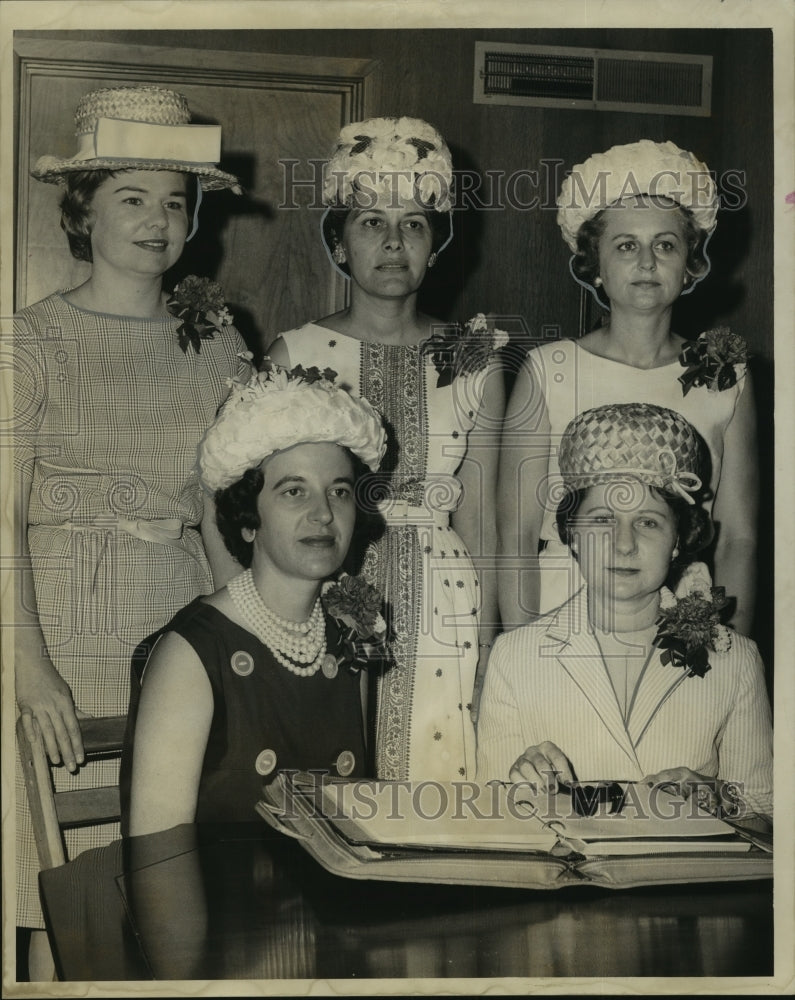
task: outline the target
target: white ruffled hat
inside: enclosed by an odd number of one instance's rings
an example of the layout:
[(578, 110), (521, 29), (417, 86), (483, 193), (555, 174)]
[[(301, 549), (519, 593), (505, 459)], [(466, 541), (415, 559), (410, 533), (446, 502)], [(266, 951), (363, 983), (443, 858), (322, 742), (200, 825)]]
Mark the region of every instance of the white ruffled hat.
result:
[(195, 174), (204, 190), (229, 188), (237, 194), (243, 193), (238, 178), (217, 168), (221, 150), (221, 126), (192, 124), (186, 97), (172, 90), (153, 86), (128, 86), (114, 88), (99, 88), (84, 95), (77, 106), (75, 120), (78, 149), (74, 157), (66, 158), (49, 155), (40, 157), (31, 172), (36, 179), (49, 183), (63, 183), (65, 174), (76, 171), (103, 169), (113, 170), (134, 169), (165, 170)]
[(237, 482), (248, 469), (255, 468), (269, 455), (304, 443), (335, 443), (350, 450), (373, 471), (377, 469), (386, 449), (386, 436), (381, 417), (366, 399), (354, 396), (334, 383), (328, 372), (322, 374), (316, 369), (295, 368), (291, 371), (266, 363), (266, 367), (245, 382), (233, 382), (231, 392), (215, 421), (205, 434), (198, 448), (199, 477), (204, 489), (211, 493)]
[(645, 139), (632, 143), (613, 147), (603, 153), (594, 154), (581, 164), (575, 165), (563, 183), (557, 201), (558, 210), (557, 221), (566, 242), (573, 252), (577, 251), (577, 235), (582, 224), (604, 209), (626, 197), (645, 195), (667, 198), (691, 210), (698, 226), (710, 234), (715, 229), (719, 200), (716, 186), (707, 167), (690, 152), (681, 149), (671, 141), (660, 143)]
[(453, 175), (451, 154), (444, 139), (434, 127), (421, 119), (406, 117), (377, 117), (349, 124), (341, 130), (324, 173), (324, 203), (331, 207), (351, 207), (382, 192), (391, 194), (397, 181), (399, 192), (407, 197), (416, 196), (425, 207), (448, 213), (452, 208), (451, 196)]

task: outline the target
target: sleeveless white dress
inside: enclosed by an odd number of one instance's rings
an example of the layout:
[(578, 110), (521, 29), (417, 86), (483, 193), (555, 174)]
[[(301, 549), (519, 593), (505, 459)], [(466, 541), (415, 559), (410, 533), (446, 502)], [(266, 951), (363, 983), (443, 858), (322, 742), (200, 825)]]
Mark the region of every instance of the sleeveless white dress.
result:
[(418, 347), (365, 343), (311, 323), (281, 335), (288, 351), (291, 365), (334, 369), (342, 386), (365, 398), (384, 416), (388, 432), (388, 449), (379, 475), (370, 481), (369, 491), (381, 499), (378, 505), (386, 523), (380, 538), (367, 540), (360, 570), (385, 596), (391, 620), (393, 665), (378, 677), (375, 711), (375, 768), (379, 778), (458, 780), (475, 776), (475, 737), (470, 711), (477, 659), (480, 606), (479, 583), (472, 559), (449, 521), (461, 497), (461, 485), (455, 474), (467, 450), (467, 436), (476, 419), (488, 368), (456, 379), (449, 385), (437, 387), (437, 372), (430, 357)]

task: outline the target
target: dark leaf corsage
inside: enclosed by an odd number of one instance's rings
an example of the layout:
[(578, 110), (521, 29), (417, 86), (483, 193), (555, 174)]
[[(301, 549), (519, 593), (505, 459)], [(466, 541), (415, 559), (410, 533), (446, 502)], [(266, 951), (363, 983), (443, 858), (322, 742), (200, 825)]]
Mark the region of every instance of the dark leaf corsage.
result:
[(169, 312), (182, 321), (177, 331), (181, 349), (186, 353), (189, 343), (193, 346), (195, 353), (200, 353), (200, 340), (213, 339), (215, 332), (221, 332), (223, 328), (232, 324), (234, 318), (225, 305), (223, 291), (220, 284), (208, 278), (188, 275), (174, 289), (166, 305)]
[(703, 677), (710, 668), (708, 651), (727, 652), (731, 647), (731, 631), (720, 622), (721, 612), (729, 605), (723, 587), (712, 587), (707, 591), (694, 591), (686, 596), (678, 599), (664, 590), (657, 622), (658, 630), (653, 643), (663, 650), (661, 663), (685, 668), (689, 677), (695, 675)]
[(683, 388), (683, 395), (687, 394), (691, 388), (705, 385), (709, 391), (721, 391), (732, 387), (744, 373), (747, 362), (747, 345), (743, 338), (733, 333), (727, 327), (719, 327), (700, 334), (697, 340), (686, 345), (679, 356), (680, 364), (688, 370), (678, 378)]
[(346, 663), (351, 670), (356, 671), (387, 658), (387, 626), (382, 614), (383, 600), (380, 593), (361, 577), (344, 574), (335, 583), (328, 583), (324, 586), (321, 597), (326, 613), (337, 622), (339, 634), (337, 647), (328, 651), (337, 657), (338, 664)]
[(424, 352), (430, 356), (438, 374), (437, 388), (449, 386), (456, 377), (473, 374), (482, 370), (488, 365), (495, 351), (500, 350), (508, 344), (510, 338), (506, 332), (498, 329), (490, 329), (488, 320), (482, 312), (463, 324), (454, 324), (436, 328), (431, 337), (424, 342)]
[(288, 381), (299, 381), (306, 384), (313, 384), (324, 381), (333, 383), (339, 374), (331, 368), (319, 369), (315, 366), (305, 368), (299, 364), (288, 370), (274, 363), (267, 355), (259, 364), (259, 371), (268, 373), (283, 372)]

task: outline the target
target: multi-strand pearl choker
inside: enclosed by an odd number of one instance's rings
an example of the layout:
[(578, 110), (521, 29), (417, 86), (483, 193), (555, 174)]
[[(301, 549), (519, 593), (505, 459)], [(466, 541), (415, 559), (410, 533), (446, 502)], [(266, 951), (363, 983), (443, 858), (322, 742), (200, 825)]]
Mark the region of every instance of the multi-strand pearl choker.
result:
[(294, 674), (303, 677), (313, 676), (321, 668), (326, 652), (325, 619), (321, 602), (318, 596), (309, 619), (304, 622), (294, 622), (283, 618), (267, 607), (259, 595), (250, 568), (228, 582), (228, 592), (236, 609), (252, 633), (272, 651), (276, 660)]

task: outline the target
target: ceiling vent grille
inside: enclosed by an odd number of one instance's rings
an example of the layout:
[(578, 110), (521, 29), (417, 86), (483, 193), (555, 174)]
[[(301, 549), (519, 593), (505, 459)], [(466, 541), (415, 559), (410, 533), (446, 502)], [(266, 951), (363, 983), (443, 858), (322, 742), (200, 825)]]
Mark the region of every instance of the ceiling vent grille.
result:
[(508, 44), (476, 42), (474, 103), (556, 108), (588, 108), (596, 110), (703, 116), (710, 115), (712, 56)]

